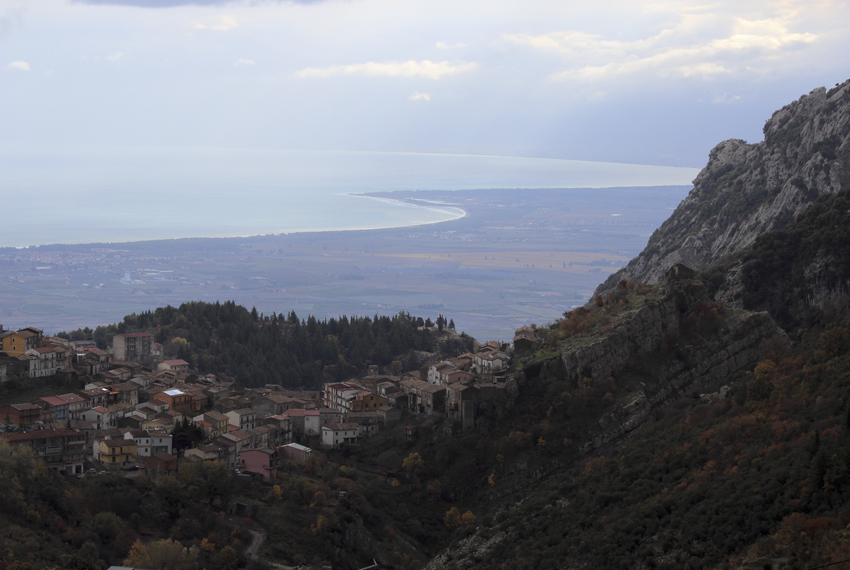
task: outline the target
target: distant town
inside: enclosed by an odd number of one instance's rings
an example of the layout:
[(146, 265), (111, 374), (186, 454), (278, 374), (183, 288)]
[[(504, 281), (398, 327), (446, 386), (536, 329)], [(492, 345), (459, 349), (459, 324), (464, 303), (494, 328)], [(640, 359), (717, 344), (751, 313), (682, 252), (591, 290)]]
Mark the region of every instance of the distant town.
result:
[[(44, 336), (43, 331), (32, 326), (15, 331), (0, 329), (0, 382), (15, 379), (57, 377), (84, 388), (0, 407), (0, 437), (14, 446), (27, 446), (47, 467), (73, 476), (93, 476), (114, 471), (132, 478), (142, 473), (154, 480), (163, 475), (175, 475), (183, 462), (220, 461), (239, 473), (268, 480), (276, 478), (277, 470), (285, 461), (305, 462), (315, 448), (353, 447), (385, 427), (396, 424), (411, 414), (444, 414), (462, 430), (475, 428), (476, 418), (505, 398), (507, 372), (514, 352), (529, 352), (542, 345), (541, 331), (531, 326), (517, 329), (513, 344), (490, 340), (475, 351), (426, 365), (404, 374), (384, 374), (373, 364), (364, 376), (325, 384), (320, 391), (286, 389), (276, 384), (250, 389), (191, 368), (184, 359), (164, 359), (163, 347), (150, 332), (114, 335), (111, 350), (99, 349), (94, 341)], [(415, 426), (407, 426), (408, 438), (416, 437)]]

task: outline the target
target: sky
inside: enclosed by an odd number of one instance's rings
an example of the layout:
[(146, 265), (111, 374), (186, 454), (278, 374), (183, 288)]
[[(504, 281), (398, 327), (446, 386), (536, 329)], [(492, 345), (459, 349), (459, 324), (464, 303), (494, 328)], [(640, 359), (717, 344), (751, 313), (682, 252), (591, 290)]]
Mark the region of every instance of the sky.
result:
[(77, 147), (115, 145), (415, 152), (558, 158), (702, 168), (712, 147), (726, 138), (762, 141), (761, 129), (773, 111), (820, 86), (830, 87), (850, 77), (850, 1), (703, 1), (397, 0), (4, 0), (0, 5), (0, 145)]

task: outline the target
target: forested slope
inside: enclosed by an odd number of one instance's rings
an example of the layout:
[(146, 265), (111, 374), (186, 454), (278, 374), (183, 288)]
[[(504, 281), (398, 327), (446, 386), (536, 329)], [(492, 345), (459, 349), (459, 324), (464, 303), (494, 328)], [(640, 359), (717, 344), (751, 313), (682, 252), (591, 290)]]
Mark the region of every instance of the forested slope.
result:
[[(205, 373), (213, 373), (238, 382), (247, 387), (277, 384), (289, 387), (318, 388), (322, 382), (346, 379), (365, 372), (369, 365), (390, 366), (395, 359), (401, 359), (398, 366), (406, 370), (418, 369), (419, 362), (412, 352), (441, 350), (449, 354), (458, 354), (472, 349), (475, 339), (446, 330), (437, 334), (421, 319), (402, 312), (395, 316), (343, 317), (319, 321), (313, 315), (301, 320), (296, 314), (264, 316), (232, 302), (219, 303), (189, 302), (176, 307), (169, 306), (126, 316), (120, 324), (97, 328), (92, 334), (102, 348), (110, 343), (113, 334), (145, 331), (154, 333), (157, 342), (164, 343), (166, 352), (185, 360)], [(68, 336), (86, 335), (83, 331), (75, 331)]]

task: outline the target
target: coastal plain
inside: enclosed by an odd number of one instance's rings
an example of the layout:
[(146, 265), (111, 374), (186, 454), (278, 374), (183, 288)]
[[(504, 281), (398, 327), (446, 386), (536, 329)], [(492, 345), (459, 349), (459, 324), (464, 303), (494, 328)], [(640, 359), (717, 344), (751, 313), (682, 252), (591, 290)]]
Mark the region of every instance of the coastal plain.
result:
[(321, 319), (346, 315), (396, 314), (400, 311), (434, 319), (440, 312), (455, 322), (457, 328), (481, 339), (510, 339), (514, 329), (525, 324), (550, 322), (572, 307), (585, 303), (596, 286), (642, 250), (651, 234), (687, 195), (690, 185), (599, 189), (512, 189), (370, 193), (365, 195), (424, 205), (441, 204), (463, 209), (467, 216), (447, 222), (404, 228), (263, 235), (238, 238), (197, 238), (102, 244), (52, 245), (24, 248), (0, 248), (0, 322), (7, 328), (35, 326), (54, 332), (117, 322), (127, 314), (190, 301), (234, 301), (267, 314), (294, 311), (303, 319), (312, 314)]

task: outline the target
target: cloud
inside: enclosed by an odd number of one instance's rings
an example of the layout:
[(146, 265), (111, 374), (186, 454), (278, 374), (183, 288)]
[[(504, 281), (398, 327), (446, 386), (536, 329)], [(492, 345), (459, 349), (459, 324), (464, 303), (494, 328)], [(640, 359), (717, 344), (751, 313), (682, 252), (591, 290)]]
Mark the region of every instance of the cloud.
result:
[(463, 43), (448, 44), (442, 41), (440, 41), (435, 44), (436, 49), (446, 49), (463, 48), (467, 47), (467, 44)]
[(106, 56), (106, 59), (112, 61), (117, 61), (121, 59), (125, 53), (121, 52), (117, 52), (114, 54)]
[(200, 23), (195, 23), (194, 26), (197, 29), (204, 29), (221, 31), (230, 29), (238, 26), (239, 24), (233, 15), (223, 15), (218, 17), (218, 24), (208, 25)]
[(418, 101), (423, 100), (430, 103), (431, 98), (430, 94), (426, 93), (421, 93), (417, 91), (408, 97), (409, 100), (414, 101)]
[(406, 62), (397, 62), (393, 61), (382, 63), (373, 62), (351, 65), (336, 65), (323, 68), (306, 68), (295, 72), (296, 77), (305, 78), (325, 78), (337, 75), (357, 75), (369, 77), (418, 77), (437, 80), (444, 76), (451, 76), (475, 70), (478, 66), (475, 62), (451, 64), (447, 61), (437, 62), (426, 60), (420, 61), (410, 60)]
[(712, 103), (719, 104), (729, 104), (737, 102), (742, 100), (742, 97), (738, 95), (731, 96), (731, 97), (727, 96), (727, 93), (722, 93), (724, 94), (716, 96), (712, 99)]
[(31, 69), (29, 63), (22, 61), (15, 61), (8, 64), (8, 68), (23, 71), (29, 72)]
[(680, 77), (709, 79), (722, 75), (750, 71), (764, 72), (776, 66), (782, 55), (818, 40), (817, 34), (792, 32), (784, 18), (751, 19), (722, 17), (709, 13), (705, 14), (679, 14), (679, 21), (652, 36), (631, 41), (622, 41), (580, 31), (566, 31), (539, 35), (509, 34), (502, 36), (505, 41), (559, 56), (572, 67), (549, 76), (555, 81), (574, 80), (591, 83), (626, 75), (648, 75), (660, 78)]
[(254, 66), (256, 65), (255, 61), (251, 59), (246, 59), (240, 58), (236, 63), (235, 65)]

